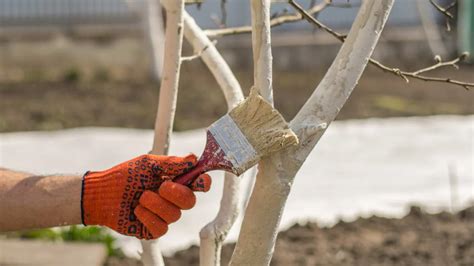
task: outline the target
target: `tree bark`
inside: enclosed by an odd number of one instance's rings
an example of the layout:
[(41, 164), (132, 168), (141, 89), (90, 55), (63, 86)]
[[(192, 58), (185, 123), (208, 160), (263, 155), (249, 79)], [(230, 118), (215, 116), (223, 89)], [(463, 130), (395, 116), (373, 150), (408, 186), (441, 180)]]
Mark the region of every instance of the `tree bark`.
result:
[(252, 35), (253, 62), (254, 66), (254, 85), (258, 90), (261, 96), (270, 103), (273, 104), (272, 73), (272, 62), (271, 37), (270, 10), (271, 0), (251, 0)]
[[(200, 232), (200, 265), (207, 266), (220, 265), (222, 244), (235, 221), (239, 213), (239, 209), (240, 199), (239, 195), (240, 189), (240, 178), (230, 173), (226, 173), (224, 183), (223, 194), (221, 199), (220, 208), (215, 219), (202, 228)], [(228, 108), (230, 110), (243, 100), (243, 94), (240, 85), (231, 70), (214, 45), (208, 38), (195, 22), (195, 20), (185, 12), (184, 17), (184, 33), (186, 38), (192, 45), (196, 53), (200, 53), (202, 59), (215, 78), (225, 96)]]
[(181, 61), (181, 56), (183, 36), (183, 20), (184, 0), (165, 0), (161, 2), (167, 11), (167, 26), (165, 36), (165, 45), (164, 64), (163, 75), (160, 89), (158, 109), (155, 124), (155, 131), (152, 154), (167, 154), (169, 149), (169, 143), (173, 125), (176, 107), (177, 93)]
[(240, 85), (230, 68), (216, 48), (212, 41), (207, 37), (203, 31), (189, 14), (185, 13), (184, 16), (184, 25), (185, 23), (184, 33), (187, 40), (192, 46), (196, 53), (200, 53), (202, 59), (215, 78), (225, 96), (229, 111), (238, 103), (243, 100), (243, 93)]
[(299, 137), (300, 143), (297, 147), (292, 147), (277, 153), (261, 161), (255, 187), (249, 202), (237, 244), (230, 265), (268, 265), (272, 257), (278, 228), (286, 201), (296, 174), (314, 147), (347, 100), (357, 83), (377, 43), (393, 4), (394, 0), (367, 0), (362, 2), (361, 7), (345, 42), (325, 76), (311, 96), (289, 125)]
[[(158, 108), (155, 124), (153, 147), (150, 153), (153, 154), (164, 155), (168, 154), (170, 139), (172, 131), (175, 113), (181, 60), (181, 56), (183, 36), (183, 22), (184, 0), (162, 0), (163, 7), (166, 9), (167, 15), (165, 41), (164, 66), (160, 90)], [(164, 265), (164, 263), (157, 242), (149, 241), (141, 241), (143, 249), (142, 260), (145, 266)]]
[(164, 28), (162, 14), (161, 5), (159, 0), (148, 0), (143, 4), (144, 10), (143, 9), (144, 19), (144, 32), (149, 49), (150, 53), (151, 61), (151, 73), (155, 81), (159, 82), (161, 78), (163, 66), (164, 54)]

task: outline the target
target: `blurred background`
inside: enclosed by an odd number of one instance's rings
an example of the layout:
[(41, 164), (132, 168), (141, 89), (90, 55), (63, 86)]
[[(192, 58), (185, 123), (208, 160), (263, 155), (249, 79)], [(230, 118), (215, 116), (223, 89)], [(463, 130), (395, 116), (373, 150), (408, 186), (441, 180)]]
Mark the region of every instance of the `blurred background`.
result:
[[(150, 51), (144, 31), (143, 0), (120, 1), (115, 0), (0, 0), (0, 85), (1, 107), (0, 131), (50, 130), (82, 126), (108, 126), (142, 128), (152, 128), (156, 109), (159, 85), (152, 80)], [(374, 56), (387, 65), (405, 70), (415, 70), (434, 63), (434, 56), (439, 55), (444, 59), (452, 58), (464, 51), (472, 51), (472, 1), (465, 1), (467, 6), (450, 24), (451, 31), (446, 31), (446, 18), (427, 1), (397, 0)], [(442, 83), (427, 83), (414, 80), (408, 84), (401, 78), (369, 66), (353, 95), (337, 119), (444, 114), (470, 114), (474, 112), (471, 94)], [(341, 46), (338, 40), (303, 20), (274, 27), (273, 34), (274, 76), (276, 105), (288, 120), (292, 117), (317, 85)], [(180, 86), (179, 103), (175, 127), (177, 131), (207, 126), (226, 111), (216, 83), (200, 59), (183, 64)], [(251, 37), (249, 33), (218, 38), (217, 46), (237, 76), (244, 89), (252, 85)], [(333, 7), (329, 7), (318, 15), (318, 19), (340, 32), (347, 33), (360, 5), (360, 1), (336, 1)], [(219, 28), (222, 17), (219, 0), (207, 0), (199, 5), (188, 5), (187, 9), (203, 29)], [(250, 25), (250, 11), (247, 1), (227, 1), (226, 26)], [(472, 80), (473, 66), (464, 64), (460, 71), (448, 68), (436, 72), (437, 76)], [(281, 1), (273, 4), (272, 11), (275, 15), (294, 12), (288, 4)], [(421, 11), (426, 17), (428, 27), (436, 36), (428, 35), (420, 17)], [(184, 54), (192, 55), (192, 50), (186, 45)], [(303, 6), (307, 8), (311, 1), (302, 1)], [(190, 103), (203, 102), (198, 105)]]
[[(314, 224), (296, 225), (284, 233), (276, 249), (275, 265), (316, 265), (312, 258), (319, 258), (322, 265), (334, 263), (340, 265), (392, 263), (406, 262), (412, 265), (436, 265), (472, 265), (474, 261), (474, 211), (471, 207), (460, 214), (446, 213), (436, 216), (424, 213), (444, 210), (454, 212), (470, 207), (474, 198), (473, 149), (474, 96), (471, 91), (444, 83), (425, 82), (413, 79), (408, 83), (400, 77), (369, 65), (354, 92), (338, 116), (339, 122), (332, 126), (317, 148), (326, 152), (309, 158), (294, 189), (300, 192), (312, 184), (312, 178), (320, 177), (314, 186), (330, 192), (323, 200), (323, 191), (305, 191), (317, 205), (288, 213), (283, 220), (283, 230), (298, 221), (316, 221), (326, 226), (339, 225), (330, 229), (321, 229)], [(146, 24), (147, 2), (142, 0), (0, 0), (0, 166), (43, 173), (77, 172), (108, 167), (148, 150), (158, 102), (159, 82), (153, 76), (153, 65)], [(459, 0), (451, 10), (452, 20), (440, 12), (427, 0), (396, 0), (373, 58), (393, 68), (412, 71), (435, 64), (435, 55), (449, 61), (464, 52), (474, 53), (474, 0)], [(338, 40), (305, 20), (275, 26), (272, 30), (275, 105), (288, 121), (296, 114), (322, 78), (341, 46)], [(216, 82), (199, 58), (182, 64), (174, 130), (179, 132), (173, 153), (200, 152), (202, 129), (227, 112), (224, 98)], [(186, 9), (204, 30), (250, 25), (249, 1), (227, 0), (205, 0), (187, 4)], [(106, 230), (75, 228), (13, 233), (8, 238), (33, 238), (89, 241), (106, 243), (110, 255), (107, 265), (140, 265), (132, 253), (116, 248), (129, 240), (117, 240)], [(231, 67), (246, 93), (252, 84), (253, 76), (251, 34), (243, 34), (215, 37), (217, 47)], [(314, 16), (333, 29), (344, 34), (348, 33), (362, 0), (333, 0), (331, 5)], [(433, 76), (474, 82), (473, 57), (455, 67), (447, 67), (433, 71)], [(196, 264), (197, 251), (195, 247), (167, 259), (171, 266)], [(184, 235), (175, 236), (169, 254), (197, 241), (198, 225), (189, 240)], [(273, 1), (272, 11), (273, 17), (296, 13), (286, 1)], [(447, 223), (455, 231), (435, 229), (399, 240), (397, 235), (419, 229), (420, 220), (426, 228), (437, 228)], [(384, 220), (357, 220), (352, 225), (336, 222), (375, 213), (388, 217)], [(420, 203), (425, 209), (412, 208), (402, 226), (391, 218), (405, 216), (410, 202)], [(302, 194), (292, 193), (287, 209), (301, 207)], [(208, 206), (201, 225), (213, 218), (216, 209)], [(292, 241), (302, 245), (289, 256), (278, 255), (291, 248)], [(354, 231), (354, 240), (348, 240), (338, 234), (347, 230)], [(308, 8), (322, 1), (300, 1), (301, 6)], [(183, 53), (188, 56), (195, 53), (185, 41)], [(61, 158), (66, 150), (73, 154), (74, 162)], [(366, 196), (378, 190), (386, 192), (382, 198)], [(369, 224), (376, 224), (378, 233), (364, 231)], [(437, 0), (439, 6), (448, 7), (453, 0)], [(425, 243), (443, 238), (442, 242), (433, 246)], [(217, 194), (202, 201), (219, 201)], [(133, 141), (117, 150), (115, 144)], [(224, 252), (227, 260), (232, 251), (229, 246)], [(34, 157), (25, 165), (24, 156)], [(383, 243), (388, 249), (374, 250)], [(2, 265), (2, 247), (0, 242), (0, 265)], [(354, 158), (355, 154), (366, 154), (361, 158)], [(234, 239), (238, 232), (234, 225)], [(379, 233), (392, 230), (390, 234)], [(5, 249), (12, 244), (3, 244)]]

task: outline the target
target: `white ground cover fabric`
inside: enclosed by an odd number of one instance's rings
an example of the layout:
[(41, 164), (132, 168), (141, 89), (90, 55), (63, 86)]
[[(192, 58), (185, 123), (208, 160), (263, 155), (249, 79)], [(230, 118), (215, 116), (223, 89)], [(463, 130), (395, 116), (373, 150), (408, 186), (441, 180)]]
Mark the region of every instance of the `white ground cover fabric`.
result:
[[(296, 179), (285, 209), (281, 224), (283, 229), (298, 221), (303, 222), (308, 220), (317, 221), (323, 225), (330, 225), (341, 219), (352, 220), (359, 216), (368, 216), (374, 214), (390, 217), (400, 217), (406, 213), (408, 204), (416, 203), (433, 211), (450, 208), (449, 165), (455, 174), (457, 183), (455, 188), (457, 200), (455, 207), (461, 208), (474, 201), (474, 116), (435, 116), (427, 117), (352, 120), (333, 123), (306, 161)], [(70, 173), (82, 174), (87, 170), (102, 170), (149, 151), (152, 143), (152, 131), (115, 128), (80, 128), (48, 132), (24, 132), (0, 134), (0, 166), (39, 174)], [(213, 189), (208, 193), (199, 195), (197, 207), (184, 213), (180, 221), (170, 226), (168, 234), (159, 241), (165, 255), (192, 243), (197, 243), (199, 229), (213, 218), (217, 211), (222, 189), (222, 172), (213, 172)], [(173, 134), (171, 155), (184, 155), (190, 152), (201, 154), (205, 140), (205, 129)], [(119, 240), (128, 255), (134, 255), (139, 248), (139, 241), (124, 236)], [(235, 240), (241, 224), (235, 224), (228, 239)], [(244, 177), (246, 183), (250, 181), (248, 177)]]

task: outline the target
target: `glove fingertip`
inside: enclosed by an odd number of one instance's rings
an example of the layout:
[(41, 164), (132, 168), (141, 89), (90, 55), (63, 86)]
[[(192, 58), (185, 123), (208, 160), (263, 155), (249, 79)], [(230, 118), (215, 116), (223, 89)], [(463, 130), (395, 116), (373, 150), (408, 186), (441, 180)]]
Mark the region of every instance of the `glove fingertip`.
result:
[[(139, 205), (135, 208), (134, 212), (137, 217), (143, 224), (147, 229), (154, 239), (158, 238), (164, 235), (168, 230), (168, 226), (165, 221), (164, 221), (160, 218), (144, 207), (140, 205)], [(148, 239), (150, 238), (146, 237), (144, 237)]]
[(199, 192), (206, 192), (210, 190), (212, 182), (212, 178), (207, 174), (203, 174), (196, 178), (191, 185), (191, 189), (194, 191)]

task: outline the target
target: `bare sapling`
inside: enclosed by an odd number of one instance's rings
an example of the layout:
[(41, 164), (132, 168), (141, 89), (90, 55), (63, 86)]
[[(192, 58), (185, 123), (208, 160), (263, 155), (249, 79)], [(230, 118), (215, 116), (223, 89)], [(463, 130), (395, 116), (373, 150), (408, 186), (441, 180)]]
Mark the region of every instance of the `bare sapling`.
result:
[[(368, 0), (363, 2), (352, 28), (336, 58), (323, 79), (305, 104), (291, 122), (290, 126), (295, 132), (300, 140), (299, 146), (289, 148), (274, 154), (260, 162), (256, 183), (247, 208), (239, 237), (231, 261), (231, 265), (269, 265), (272, 256), (279, 224), (287, 198), (297, 172), (328, 126), (334, 119), (350, 95), (365, 68), (378, 40), (392, 6), (394, 0)], [(252, 5), (253, 10), (259, 5)], [(263, 5), (267, 10), (270, 5)]]
[[(165, 42), (165, 50), (164, 54), (162, 78), (160, 90), (158, 108), (155, 124), (154, 139), (151, 154), (165, 155), (168, 154), (170, 141), (174, 119), (176, 108), (177, 95), (180, 69), (181, 63), (181, 56), (183, 37), (183, 24), (184, 0), (164, 0), (161, 2), (167, 13), (166, 23)], [(163, 259), (160, 250), (157, 245), (157, 242), (149, 241), (141, 241), (143, 249), (142, 260), (145, 266), (164, 265)]]

